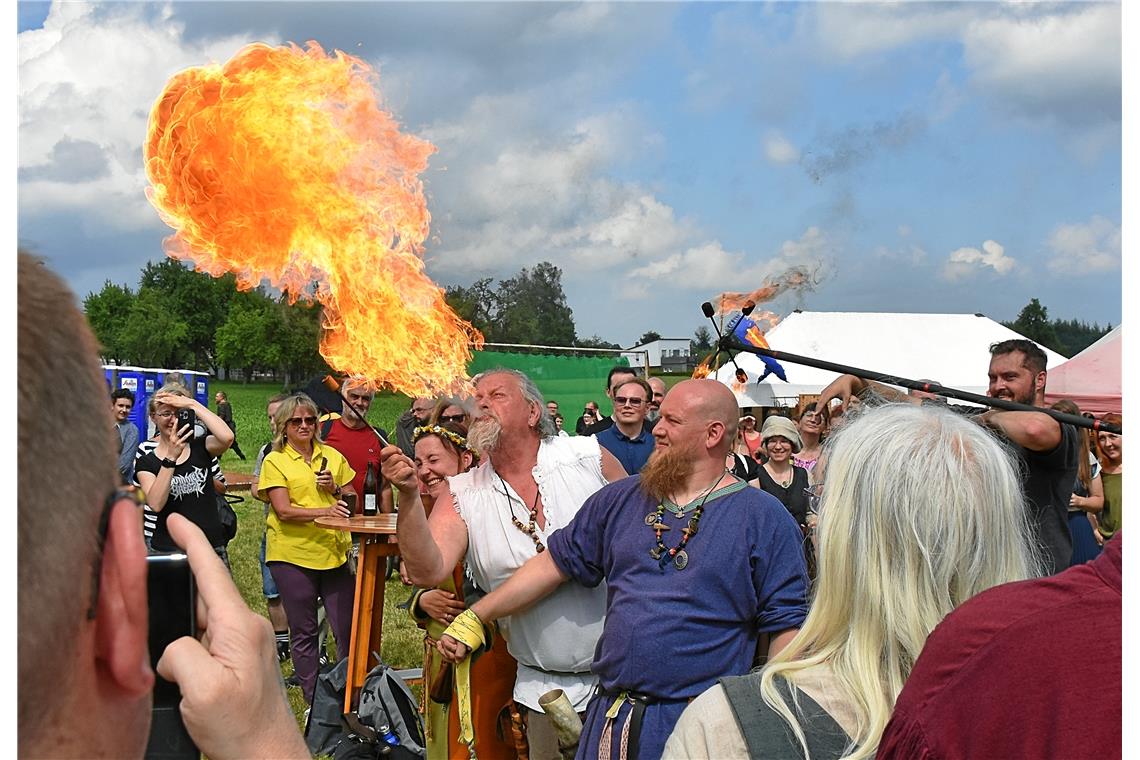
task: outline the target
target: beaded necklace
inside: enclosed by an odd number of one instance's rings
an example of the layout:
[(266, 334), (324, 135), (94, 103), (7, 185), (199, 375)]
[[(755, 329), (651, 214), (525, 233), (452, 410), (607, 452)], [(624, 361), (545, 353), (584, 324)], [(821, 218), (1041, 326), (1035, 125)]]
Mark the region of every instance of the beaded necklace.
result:
[[(540, 493), (536, 485), (536, 493), (533, 506), (529, 509), (529, 523), (525, 526), (516, 516), (514, 512), (514, 505), (515, 499), (511, 497), (504, 479), (498, 475), (503, 487), (504, 494), (507, 498), (512, 524), (521, 532), (529, 536), (535, 544), (537, 553), (542, 553), (545, 548), (538, 536), (536, 524), (537, 514), (537, 507)], [(520, 500), (525, 510), (527, 505)]]
[[(662, 533), (671, 527), (660, 521), (666, 508), (664, 499), (653, 512), (646, 516), (645, 523), (655, 532), (656, 546), (648, 552), (652, 558), (658, 561), (662, 569), (670, 559), (677, 570), (684, 570), (688, 564), (688, 556), (685, 548), (690, 538), (698, 532), (698, 525), (706, 502), (713, 491), (727, 473), (727, 469), (719, 474), (717, 478), (702, 495), (698, 504), (687, 524), (681, 531), (682, 535), (681, 541), (676, 547), (669, 549), (662, 540)], [(683, 509), (679, 509), (677, 517), (682, 517), (692, 502)]]

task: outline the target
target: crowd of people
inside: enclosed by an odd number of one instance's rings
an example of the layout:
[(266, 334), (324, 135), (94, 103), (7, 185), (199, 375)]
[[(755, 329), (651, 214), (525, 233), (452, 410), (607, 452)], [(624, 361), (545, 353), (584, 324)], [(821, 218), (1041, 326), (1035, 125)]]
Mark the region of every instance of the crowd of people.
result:
[[(606, 418), (592, 401), (569, 434), (557, 408), (524, 372), (496, 368), (473, 378), (471, 398), (416, 398), (396, 423), (394, 441), (366, 421), (374, 394), (364, 381), (348, 379), (337, 415), (303, 392), (268, 399), (269, 442), (258, 454), (253, 493), (264, 502), (263, 583), (271, 621), (248, 610), (228, 574), (216, 459), (236, 439), (231, 415), (216, 415), (170, 378), (148, 404), (155, 436), (139, 444), (123, 426), (134, 398), (112, 393), (109, 416), (92, 337), (68, 290), (41, 263), (19, 256), (20, 454), (32, 471), (19, 482), (19, 754), (33, 756), (142, 756), (155, 674), (147, 663), (146, 551), (186, 550), (201, 593), (200, 637), (179, 639), (164, 652), (156, 669), (182, 689), (182, 719), (201, 750), (211, 757), (308, 757), (285, 698), (278, 660), (291, 655), (304, 700), (312, 701), (320, 648), (318, 607), (323, 607), (341, 656), (347, 652), (353, 593), (350, 534), (316, 524), (317, 518), (396, 510), (402, 577), (416, 588), (408, 612), (425, 633), (424, 699), (429, 757), (561, 757), (566, 738), (542, 708), (541, 697), (559, 689), (584, 723), (576, 747), (579, 758), (870, 757), (1064, 757), (1119, 754), (1121, 738), (1122, 437), (1103, 431), (1091, 436), (1042, 412), (967, 409), (843, 375), (791, 415), (739, 409), (731, 388), (714, 380), (647, 381), (627, 366), (613, 368), (603, 391), (614, 409)], [(1026, 340), (990, 346), (989, 395), (1043, 408), (1046, 374), (1041, 350)], [(1069, 647), (1094, 637), (1097, 655), (1074, 660)], [(71, 420), (62, 435), (47, 429), (57, 413)], [(142, 488), (138, 501), (123, 490), (133, 477)]]

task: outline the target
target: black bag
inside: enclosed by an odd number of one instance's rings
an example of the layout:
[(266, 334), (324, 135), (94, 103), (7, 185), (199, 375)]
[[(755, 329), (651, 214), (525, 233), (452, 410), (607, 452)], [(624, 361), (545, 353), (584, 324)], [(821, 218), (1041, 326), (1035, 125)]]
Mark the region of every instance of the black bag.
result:
[(227, 544), (236, 537), (238, 530), (238, 518), (231, 504), (241, 502), (241, 497), (234, 494), (217, 494), (217, 504), (219, 521), (222, 527), (223, 543)]
[(343, 737), (342, 717), (347, 679), (348, 662), (346, 657), (330, 670), (318, 676), (315, 687), (315, 692), (305, 730), (305, 737), (307, 746), (312, 756), (331, 755), (340, 743)]

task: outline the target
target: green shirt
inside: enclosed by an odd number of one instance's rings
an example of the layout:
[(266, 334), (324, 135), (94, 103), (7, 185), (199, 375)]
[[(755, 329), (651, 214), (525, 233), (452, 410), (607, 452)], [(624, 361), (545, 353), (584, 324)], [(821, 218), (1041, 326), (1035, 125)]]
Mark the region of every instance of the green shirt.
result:
[(1104, 493), (1104, 505), (1099, 520), (1099, 530), (1106, 540), (1110, 538), (1121, 528), (1122, 518), (1122, 473), (1108, 474), (1102, 471), (1101, 476)]

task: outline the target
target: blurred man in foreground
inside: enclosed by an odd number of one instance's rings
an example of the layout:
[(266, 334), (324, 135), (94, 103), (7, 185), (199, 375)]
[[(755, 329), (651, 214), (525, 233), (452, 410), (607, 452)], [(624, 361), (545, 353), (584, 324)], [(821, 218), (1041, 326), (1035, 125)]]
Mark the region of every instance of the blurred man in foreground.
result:
[[(137, 502), (118, 489), (115, 439), (94, 339), (66, 286), (37, 260), (21, 252), (18, 258), (18, 447), (21, 476), (18, 487), (18, 751), (20, 757), (143, 757), (151, 721), (151, 697), (155, 676), (149, 664), (146, 554)], [(284, 696), (268, 622), (248, 609), (201, 530), (174, 514), (167, 522), (173, 539), (186, 550), (199, 589), (198, 622), (204, 631), (201, 642), (187, 636), (169, 645), (159, 664), (158, 671), (181, 686), (183, 721), (200, 750), (213, 759), (261, 757), (309, 757)]]

